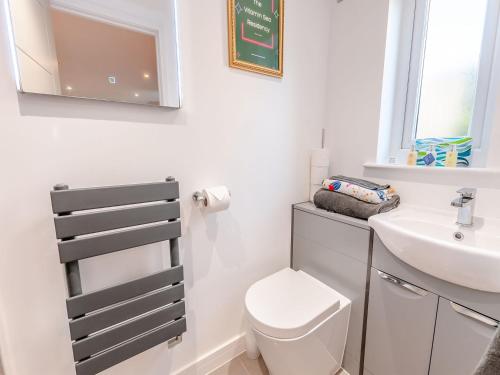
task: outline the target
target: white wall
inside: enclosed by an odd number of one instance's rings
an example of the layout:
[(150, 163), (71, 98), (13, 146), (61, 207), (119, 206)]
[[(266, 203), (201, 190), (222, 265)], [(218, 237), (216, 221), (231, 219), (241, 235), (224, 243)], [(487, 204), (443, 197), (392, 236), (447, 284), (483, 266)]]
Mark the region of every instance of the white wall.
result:
[[(319, 146), (321, 129), (326, 118), (326, 70), (325, 47), (327, 43), (332, 0), (314, 0), (314, 6), (310, 2), (288, 1), (286, 5), (285, 78), (281, 80), (230, 69), (227, 64), (226, 0), (208, 1), (179, 1), (183, 76), (184, 106), (180, 111), (59, 98), (17, 95), (10, 65), (3, 13), (1, 18), (2, 36), (0, 43), (0, 208), (0, 346), (7, 375), (66, 375), (74, 372), (64, 302), (66, 291), (62, 267), (59, 263), (48, 192), (55, 183), (64, 182), (76, 187), (156, 181), (173, 174), (180, 182), (183, 226), (181, 245), (186, 277), (188, 331), (182, 344), (171, 350), (162, 345), (110, 370), (106, 374), (169, 374), (242, 333), (244, 293), (250, 283), (289, 264), (290, 204), (308, 198), (308, 149)], [(82, 264), (82, 272), (86, 288), (92, 289), (148, 273), (161, 267), (166, 253), (164, 246), (154, 246), (141, 252), (125, 252)], [(233, 204), (229, 211), (205, 217), (191, 202), (191, 195), (197, 188), (226, 183), (233, 193)]]
[[(408, 173), (392, 172), (373, 172), (362, 167), (365, 162), (376, 162), (382, 95), (385, 51), (389, 6), (389, 0), (347, 0), (333, 5), (330, 47), (328, 102), (328, 119), (327, 144), (331, 150), (331, 172), (361, 177), (362, 176), (392, 183), (398, 190), (404, 203), (423, 205), (451, 210), (450, 201), (456, 197), (457, 188), (465, 186), (474, 187), (474, 181), (463, 177), (458, 183), (455, 178), (453, 184), (434, 184), (431, 176), (412, 176)], [(480, 189), (478, 193), (477, 206), (477, 215), (500, 216), (500, 203), (497, 198), (498, 189)], [(499, 110), (492, 112), (492, 132), (488, 164), (489, 168), (498, 168), (500, 164), (500, 121)], [(500, 72), (495, 72), (492, 86), (498, 88), (498, 77)], [(500, 96), (496, 96), (496, 102), (500, 102)]]

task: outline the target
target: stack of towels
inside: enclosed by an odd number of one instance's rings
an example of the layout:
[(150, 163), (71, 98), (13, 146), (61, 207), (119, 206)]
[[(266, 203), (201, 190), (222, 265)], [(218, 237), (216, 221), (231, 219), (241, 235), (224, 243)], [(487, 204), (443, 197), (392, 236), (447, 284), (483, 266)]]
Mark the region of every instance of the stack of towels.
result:
[(339, 175), (323, 181), (322, 188), (314, 196), (314, 204), (319, 208), (349, 216), (367, 220), (370, 216), (389, 211), (399, 206), (400, 202), (400, 198), (395, 191), (390, 185), (381, 185), (365, 180), (347, 177)]

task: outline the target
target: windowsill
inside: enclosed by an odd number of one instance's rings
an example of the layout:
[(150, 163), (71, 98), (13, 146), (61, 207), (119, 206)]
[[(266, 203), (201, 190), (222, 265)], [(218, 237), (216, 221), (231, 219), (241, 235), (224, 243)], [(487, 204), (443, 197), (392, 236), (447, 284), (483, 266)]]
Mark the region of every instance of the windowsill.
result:
[(462, 186), (481, 188), (494, 188), (498, 189), (500, 185), (500, 169), (484, 168), (454, 168), (436, 167), (410, 166), (394, 164), (364, 163), (365, 175), (366, 177), (382, 178), (432, 184)]

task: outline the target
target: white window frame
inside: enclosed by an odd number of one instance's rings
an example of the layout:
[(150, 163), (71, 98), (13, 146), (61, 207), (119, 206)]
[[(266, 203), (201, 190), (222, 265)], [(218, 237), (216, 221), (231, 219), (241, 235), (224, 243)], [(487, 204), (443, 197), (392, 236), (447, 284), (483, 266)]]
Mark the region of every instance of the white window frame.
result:
[[(398, 50), (398, 61), (396, 85), (394, 96), (390, 150), (390, 157), (403, 162), (411, 144), (415, 141), (422, 77), (429, 9), (431, 0), (412, 0), (404, 2), (406, 9), (400, 13), (403, 18), (400, 22), (400, 36)], [(480, 62), (474, 107), (469, 134), (473, 139), (473, 148), (476, 153), (484, 153), (485, 142), (489, 108), (490, 84), (492, 77), (499, 22), (500, 0), (488, 0), (486, 19), (480, 57)]]

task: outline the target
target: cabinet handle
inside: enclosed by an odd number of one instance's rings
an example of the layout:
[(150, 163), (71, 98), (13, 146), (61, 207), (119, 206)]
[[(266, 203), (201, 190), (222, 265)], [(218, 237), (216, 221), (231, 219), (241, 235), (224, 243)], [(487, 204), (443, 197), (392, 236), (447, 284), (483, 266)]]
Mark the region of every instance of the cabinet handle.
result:
[(384, 280), (392, 283), (398, 286), (406, 289), (413, 293), (423, 297), (428, 296), (429, 292), (414, 285), (405, 282), (392, 276), (380, 271), (377, 271), (380, 277)]
[(499, 324), (498, 323), (498, 322), (474, 311), (466, 308), (453, 302), (450, 302), (452, 308), (458, 313), (465, 316), (493, 327), (497, 328)]

